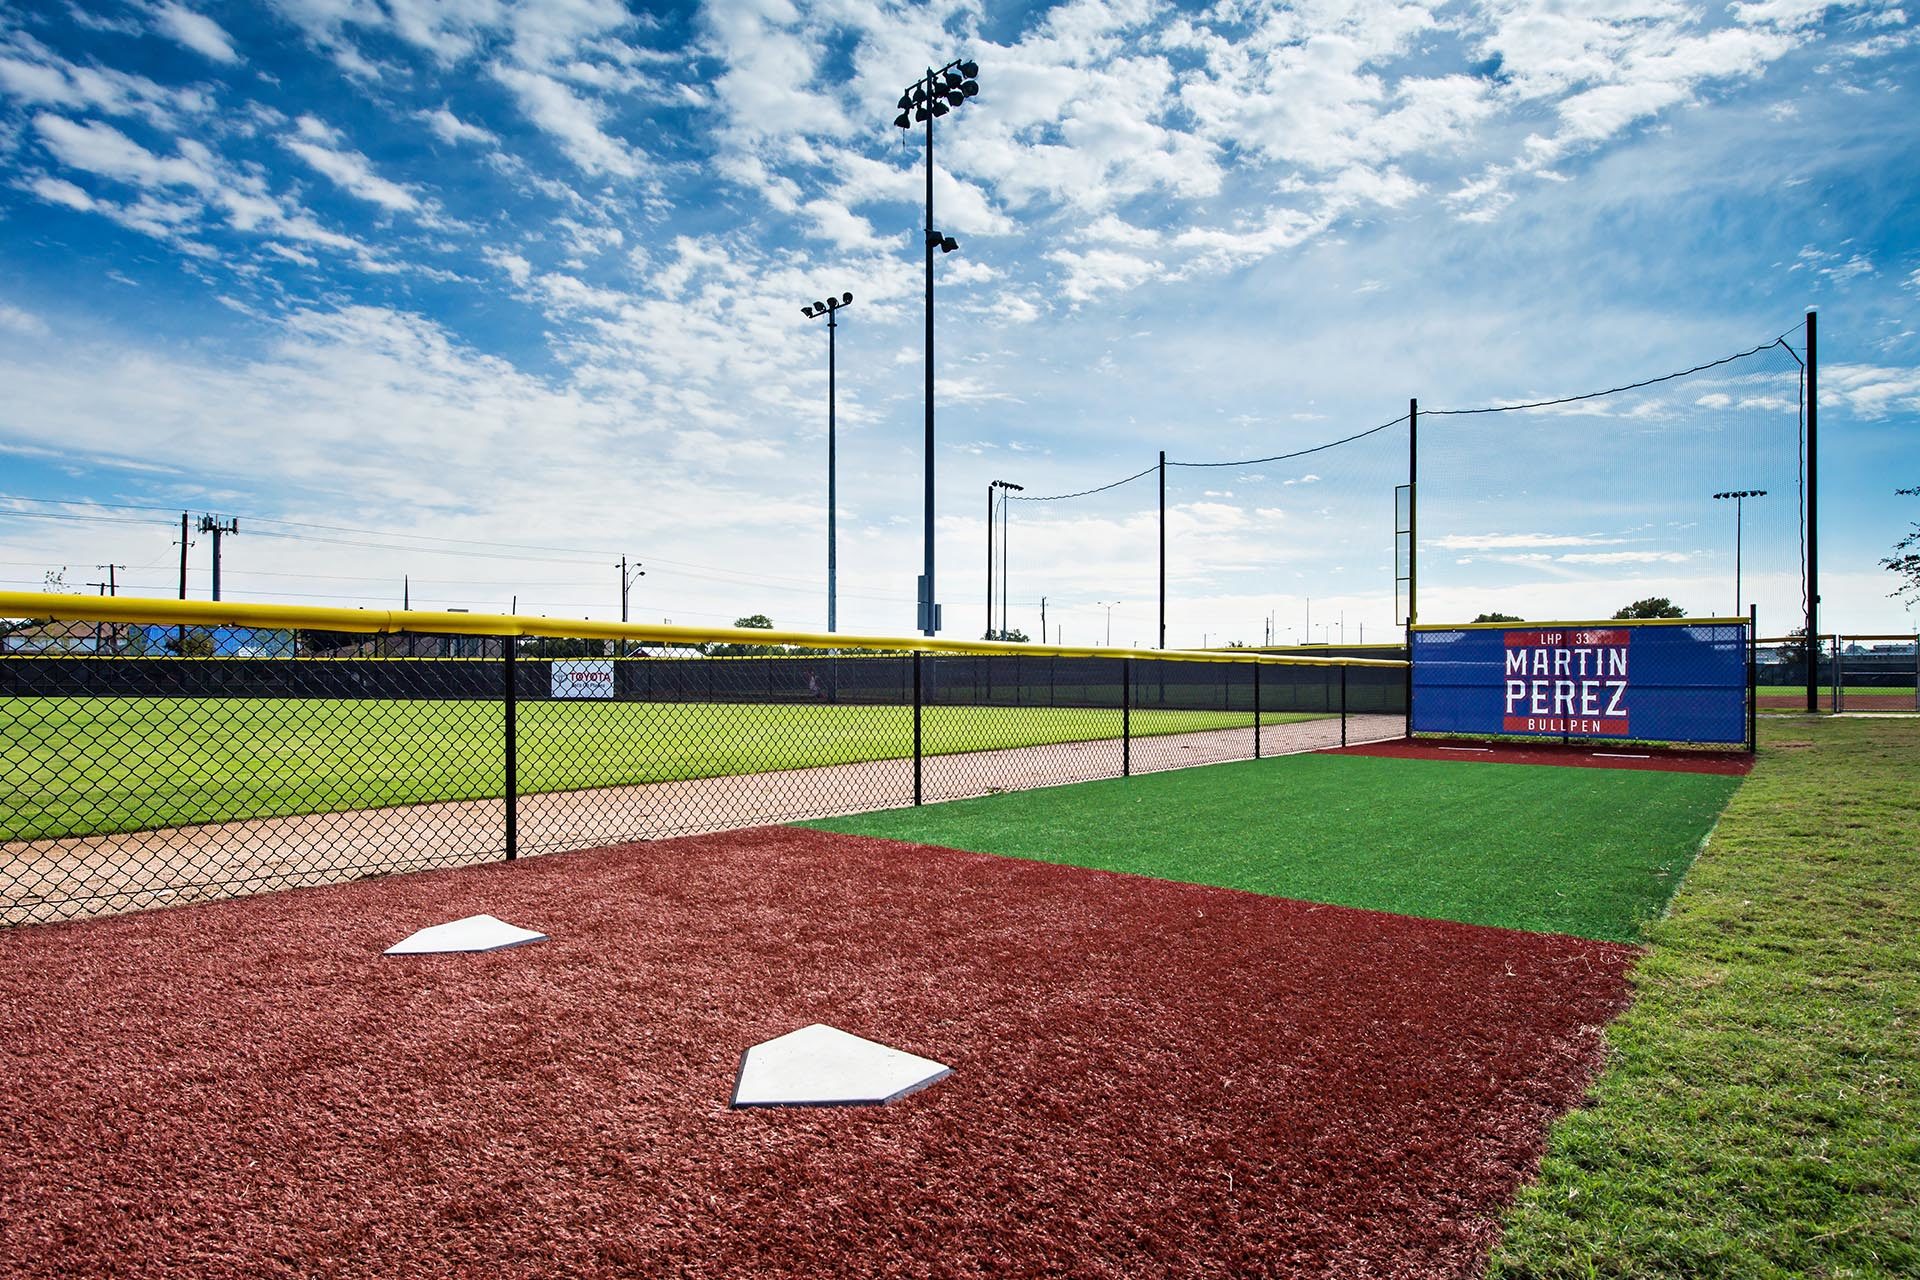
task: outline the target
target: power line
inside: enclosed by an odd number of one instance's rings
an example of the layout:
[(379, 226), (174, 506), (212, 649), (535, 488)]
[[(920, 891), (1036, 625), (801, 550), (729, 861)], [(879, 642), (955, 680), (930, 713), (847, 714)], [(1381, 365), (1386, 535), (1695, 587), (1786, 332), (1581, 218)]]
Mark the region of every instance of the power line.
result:
[(1259, 458), (1234, 461), (1206, 462), (1188, 462), (1169, 459), (1167, 465), (1185, 467), (1228, 467), (1254, 465), (1300, 457), (1326, 450), (1367, 437), (1407, 421), (1409, 416), (1404, 414), (1396, 419), (1346, 437), (1308, 448), (1282, 454)]
[(1683, 370), (1599, 391), (1525, 403), (1466, 409), (1421, 409), (1427, 415), (1466, 415), (1507, 412), (1548, 407), (1598, 398), (1678, 379), (1756, 355), (1784, 343), (1784, 335), (1747, 350)]
[(1087, 496), (1115, 488), (1156, 472), (1158, 468), (1157, 464), (1125, 478), (1094, 488), (1071, 493), (1031, 497), (1015, 494), (1006, 494), (1006, 500), (1017, 501), (1050, 502)]

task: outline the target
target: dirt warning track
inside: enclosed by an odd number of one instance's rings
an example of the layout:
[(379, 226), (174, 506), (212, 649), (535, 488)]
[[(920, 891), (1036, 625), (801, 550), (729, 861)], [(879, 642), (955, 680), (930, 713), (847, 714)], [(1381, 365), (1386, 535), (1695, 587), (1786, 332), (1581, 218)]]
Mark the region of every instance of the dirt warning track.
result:
[[(1600, 1054), (1600, 1028), (1625, 1002), (1629, 947), (1400, 917), (1059, 866), (784, 828), (762, 828), (0, 933), (0, 1031), (10, 1078), (0, 1104), (0, 1276), (867, 1275), (871, 1274), (1473, 1276), (1483, 1267), (1500, 1207), (1536, 1162), (1546, 1124), (1580, 1097)], [(941, 1060), (955, 1072), (933, 1088), (884, 1108), (734, 1112), (725, 1105), (742, 1048), (816, 1020)], [(484, 911), (551, 934), (551, 942), (486, 955), (383, 958), (379, 950), (419, 926)]]

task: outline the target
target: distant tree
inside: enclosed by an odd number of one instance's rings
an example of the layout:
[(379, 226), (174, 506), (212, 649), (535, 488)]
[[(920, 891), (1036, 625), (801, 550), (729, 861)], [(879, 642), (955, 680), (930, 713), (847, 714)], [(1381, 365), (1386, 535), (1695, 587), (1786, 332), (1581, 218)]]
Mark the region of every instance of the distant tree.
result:
[[(780, 652), (775, 646), (760, 644), (730, 643), (719, 643), (705, 646), (704, 652), (709, 656), (726, 657), (762, 656)], [(733, 625), (737, 628), (753, 630), (774, 630), (776, 625), (766, 614), (754, 614), (734, 619)]]
[[(1910, 601), (1920, 600), (1920, 522), (1915, 522), (1893, 546), (1893, 554), (1881, 561), (1882, 565), (1901, 580), (1900, 584), (1890, 595)], [(1920, 497), (1920, 487), (1895, 490), (1896, 495)]]
[(1504, 623), (1525, 621), (1520, 616), (1498, 612), (1484, 612), (1473, 619), (1473, 623)]
[(984, 633), (983, 638), (990, 641), (999, 641), (1021, 643), (1029, 643), (1030, 637), (1020, 629), (1007, 629), (1005, 630), (990, 630)]
[(59, 594), (70, 592), (70, 588), (65, 579), (66, 566), (62, 566), (57, 570), (46, 570), (43, 575), (43, 584), (45, 592)]
[(554, 659), (594, 658), (607, 656), (606, 642), (600, 640), (566, 637), (536, 637), (521, 640), (517, 652), (532, 657)]
[(310, 656), (319, 653), (329, 653), (355, 647), (367, 638), (365, 634), (337, 631), (302, 629), (293, 633), (299, 653)]
[(213, 657), (216, 650), (214, 635), (206, 628), (192, 627), (176, 633), (169, 638), (165, 646), (168, 652), (187, 657)]
[(1613, 615), (1614, 620), (1631, 620), (1684, 618), (1687, 613), (1666, 597), (1650, 597), (1635, 602), (1622, 608)]
[(1245, 649), (1249, 647), (1244, 641), (1238, 640), (1230, 640), (1225, 647), (1231, 649)]

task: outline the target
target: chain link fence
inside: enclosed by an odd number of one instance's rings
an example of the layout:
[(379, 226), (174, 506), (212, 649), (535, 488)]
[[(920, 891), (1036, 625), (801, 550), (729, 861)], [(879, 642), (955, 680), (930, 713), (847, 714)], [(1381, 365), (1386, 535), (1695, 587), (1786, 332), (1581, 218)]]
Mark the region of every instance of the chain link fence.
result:
[(1920, 712), (1920, 637), (1903, 634), (1841, 635), (1818, 636), (1810, 646), (1800, 635), (1773, 638), (1760, 642), (1758, 664), (1759, 703), (1761, 711), (1807, 710), (1808, 662), (1813, 663), (1814, 710), (1829, 712)]
[(266, 613), (282, 625), (172, 619), (220, 614), (223, 607), (123, 601), (46, 605), (0, 634), (0, 923), (69, 918), (302, 885), (964, 797), (1404, 736), (1405, 663), (1214, 654), (1195, 656), (833, 638), (835, 649), (759, 641), (752, 632), (714, 632), (511, 620), (534, 636), (426, 631), (416, 616), (310, 611), (228, 606), (227, 618)]

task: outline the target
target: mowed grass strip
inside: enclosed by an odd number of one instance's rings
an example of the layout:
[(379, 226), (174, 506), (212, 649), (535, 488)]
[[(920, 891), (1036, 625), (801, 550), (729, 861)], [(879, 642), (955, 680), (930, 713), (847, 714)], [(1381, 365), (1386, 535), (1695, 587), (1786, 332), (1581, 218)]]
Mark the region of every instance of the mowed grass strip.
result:
[(1764, 721), (1761, 756), (1665, 918), (1650, 928), (1651, 952), (1634, 970), (1635, 1003), (1607, 1032), (1611, 1059), (1589, 1107), (1556, 1126), (1538, 1183), (1521, 1194), (1493, 1263), (1495, 1277), (1820, 1277), (1830, 1280), (1920, 1276), (1920, 794), (1920, 720)]
[(1316, 755), (1298, 755), (831, 819), (805, 824), (823, 829), (1078, 865), (1409, 915), (1621, 941), (1637, 941), (1644, 923), (1661, 911), (1739, 779), (1713, 775)]
[[(0, 698), (0, 736), (7, 766), (0, 778), (0, 840), (121, 832), (167, 826), (500, 796), (504, 777), (503, 708), (497, 702), (434, 700)], [(518, 706), (518, 775), (523, 794), (738, 774), (910, 757), (914, 732), (911, 707), (587, 701), (522, 701)], [(940, 754), (1118, 738), (1122, 715), (1117, 709), (934, 707), (924, 711), (925, 751)], [(1249, 711), (1133, 711), (1130, 731), (1140, 737), (1252, 726)], [(1317, 713), (1265, 713), (1262, 722), (1274, 724), (1321, 718)]]

